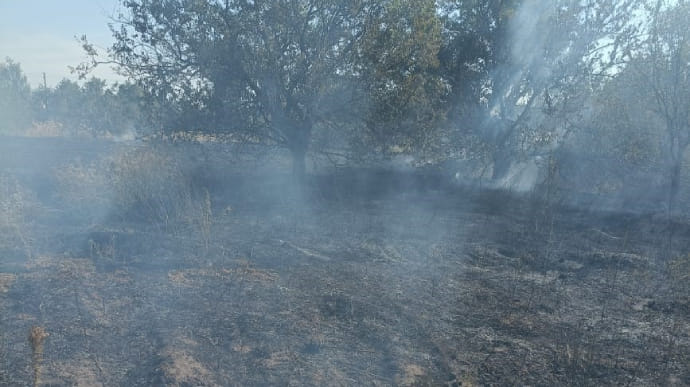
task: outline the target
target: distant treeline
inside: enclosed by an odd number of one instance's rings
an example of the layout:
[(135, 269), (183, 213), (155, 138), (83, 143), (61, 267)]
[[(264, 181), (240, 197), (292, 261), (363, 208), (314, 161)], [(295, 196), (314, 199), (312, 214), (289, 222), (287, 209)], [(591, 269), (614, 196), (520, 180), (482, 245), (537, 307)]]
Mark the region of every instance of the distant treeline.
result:
[(40, 86), (32, 89), (19, 64), (8, 58), (0, 65), (0, 134), (48, 136), (117, 136), (130, 135), (147, 129), (148, 116), (144, 114), (145, 94), (142, 89), (131, 83), (119, 83), (109, 86), (106, 81), (94, 77), (82, 82), (76, 82), (65, 78), (53, 87)]

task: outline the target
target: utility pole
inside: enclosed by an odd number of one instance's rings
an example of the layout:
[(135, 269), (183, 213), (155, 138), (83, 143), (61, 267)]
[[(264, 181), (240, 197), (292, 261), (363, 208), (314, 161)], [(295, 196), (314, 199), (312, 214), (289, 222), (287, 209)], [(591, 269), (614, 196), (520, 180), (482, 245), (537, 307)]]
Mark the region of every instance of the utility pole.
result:
[(43, 79), (43, 100), (42, 107), (44, 111), (47, 111), (47, 102), (48, 90), (47, 86), (46, 73), (44, 72), (42, 73)]

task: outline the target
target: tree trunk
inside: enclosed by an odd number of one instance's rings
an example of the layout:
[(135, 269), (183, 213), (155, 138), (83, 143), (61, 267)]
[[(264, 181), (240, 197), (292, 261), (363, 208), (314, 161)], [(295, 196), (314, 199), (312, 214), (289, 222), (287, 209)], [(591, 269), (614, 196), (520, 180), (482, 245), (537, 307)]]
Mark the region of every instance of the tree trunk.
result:
[(292, 163), (292, 171), (294, 179), (299, 183), (303, 183), (305, 179), (306, 175), (306, 147), (299, 146), (291, 149)]
[(492, 178), (493, 182), (497, 182), (501, 180), (506, 177), (509, 171), (512, 162), (512, 158), (510, 154), (507, 149), (498, 149), (493, 152), (492, 158), (493, 162), (493, 169)]
[(514, 145), (510, 139), (508, 134), (503, 134), (499, 139), (495, 145), (495, 147), (492, 152), (493, 167), (492, 178), (493, 183), (498, 183), (505, 179), (510, 171), (511, 166), (516, 159), (516, 153), (514, 149)]
[(680, 186), (681, 171), (681, 167), (682, 159), (679, 157), (673, 157), (672, 163), (670, 167), (670, 177), (668, 199), (668, 210), (671, 214), (675, 209)]
[(306, 156), (310, 143), (312, 128), (312, 124), (308, 119), (298, 124), (293, 124), (290, 138), (288, 145), (292, 158), (292, 167), (293, 177), (298, 184), (302, 184), (305, 182), (306, 174)]
[[(506, 119), (494, 121), (491, 125), (495, 126), (489, 129), (495, 133), (490, 137), (493, 144), (492, 155), (493, 168), (492, 177), (493, 184), (499, 182), (506, 177), (516, 156), (515, 144), (512, 138), (517, 126), (517, 122), (509, 122)], [(523, 119), (524, 112), (520, 117), (519, 120)]]
[(680, 190), (681, 170), (683, 161), (683, 157), (687, 148), (690, 143), (687, 138), (682, 138), (679, 134), (684, 132), (680, 130), (671, 132), (670, 147), (668, 161), (669, 182), (668, 203), (668, 210), (670, 215), (676, 208), (678, 195)]

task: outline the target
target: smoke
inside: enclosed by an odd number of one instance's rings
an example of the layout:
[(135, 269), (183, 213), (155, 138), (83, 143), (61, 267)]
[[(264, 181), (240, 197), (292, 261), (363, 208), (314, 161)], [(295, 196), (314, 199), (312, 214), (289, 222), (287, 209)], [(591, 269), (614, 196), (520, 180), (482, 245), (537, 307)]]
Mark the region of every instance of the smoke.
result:
[(498, 44), (496, 50), (505, 50), (505, 58), (489, 74), (491, 89), (488, 110), (483, 112), (482, 137), (490, 143), (493, 161), (493, 186), (519, 192), (529, 192), (544, 182), (548, 173), (545, 169), (550, 164), (544, 161), (555, 154), (570, 135), (572, 122), (581, 123), (591, 111), (587, 107), (592, 103), (579, 88), (583, 88), (581, 65), (585, 54), (582, 50), (589, 32), (584, 30), (586, 26), (578, 24), (580, 4), (571, 0), (551, 2), (527, 0), (519, 3), (517, 8), (504, 11), (507, 24), (504, 46)]
[(519, 80), (528, 77), (536, 84), (543, 84), (551, 75), (553, 70), (551, 62), (548, 57), (550, 52), (553, 48), (550, 45), (554, 30), (555, 2), (547, 2), (535, 0), (528, 0), (521, 3), (510, 22), (509, 31), (511, 61), (516, 73), (510, 78), (514, 81), (508, 83), (510, 89), (516, 88)]
[[(2, 138), (0, 150), (0, 254), (11, 244), (31, 247), (20, 266), (0, 263), (0, 297), (2, 340), (8, 340), (7, 348), (23, 348), (15, 333), (34, 326), (49, 334), (40, 344), (42, 378), (89, 384), (273, 385), (278, 384), (437, 384), (462, 378), (472, 385), (475, 376), (488, 384), (508, 384), (508, 374), (533, 378), (526, 384), (550, 384), (565, 377), (558, 353), (571, 365), (573, 351), (597, 349), (574, 321), (583, 320), (610, 336), (603, 326), (622, 319), (623, 308), (611, 308), (617, 315), (608, 321), (600, 310), (598, 290), (615, 298), (618, 287), (624, 303), (642, 302), (640, 309), (654, 312), (628, 285), (626, 266), (647, 271), (647, 257), (617, 252), (639, 241), (609, 224), (571, 223), (572, 212), (559, 213), (551, 203), (523, 200), (553, 175), (553, 157), (565, 162), (560, 172), (587, 190), (617, 181), (601, 174), (607, 159), (594, 160), (574, 146), (572, 155), (558, 145), (564, 130), (551, 122), (542, 99), (528, 106), (527, 101), (556, 77), (570, 49), (557, 34), (557, 3), (527, 0), (511, 15), (507, 41), (510, 60), (496, 69), (495, 103), (509, 108), (488, 119), (484, 128), (500, 133), (507, 125), (488, 128), (491, 123), (513, 121), (528, 111), (510, 145), (519, 148), (504, 175), (479, 189), (458, 184), (460, 168), (432, 165), (412, 156), (397, 156), (373, 165), (328, 168), (315, 164), (304, 182), (293, 178), (289, 151), (214, 142), (136, 141), (132, 132), (106, 140), (51, 138)], [(31, 371), (19, 352), (9, 353), (12, 376), (23, 377)], [(486, 179), (490, 168), (473, 158), (464, 172), (475, 180)], [(563, 326), (585, 337), (577, 348), (557, 337)], [(544, 364), (554, 364), (552, 383), (544, 383)], [(581, 374), (587, 365), (576, 364), (573, 372)], [(11, 281), (1, 275), (12, 269)], [(0, 362), (0, 385), (5, 370)], [(628, 339), (639, 346), (638, 336)], [(616, 376), (628, 370), (614, 369)]]
[(500, 181), (496, 182), (496, 186), (516, 192), (521, 193), (525, 193), (533, 191), (537, 184), (541, 183), (540, 178), (540, 170), (543, 166), (539, 163), (542, 159), (540, 155), (523, 162), (514, 162), (505, 176)]

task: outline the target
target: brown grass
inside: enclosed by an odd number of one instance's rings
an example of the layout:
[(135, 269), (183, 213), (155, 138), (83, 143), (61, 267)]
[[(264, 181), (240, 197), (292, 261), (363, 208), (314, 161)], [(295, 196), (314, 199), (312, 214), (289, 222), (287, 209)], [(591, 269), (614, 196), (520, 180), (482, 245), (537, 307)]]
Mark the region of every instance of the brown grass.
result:
[(172, 348), (165, 349), (164, 355), (168, 360), (163, 368), (164, 373), (169, 386), (179, 386), (198, 385), (213, 386), (218, 385), (210, 382), (211, 378), (211, 373), (207, 368), (186, 351)]
[(76, 210), (91, 214), (106, 211), (111, 214), (117, 214), (126, 220), (143, 221), (157, 226), (163, 230), (174, 233), (191, 230), (197, 235), (202, 247), (207, 251), (211, 242), (214, 219), (211, 195), (202, 187), (194, 187), (190, 173), (183, 166), (183, 155), (177, 155), (153, 146), (139, 146), (122, 150), (102, 159), (87, 163), (78, 162), (57, 168), (54, 172), (58, 185), (59, 195), (65, 203)]
[(28, 234), (27, 227), (28, 214), (37, 203), (30, 191), (25, 188), (11, 175), (0, 173), (0, 245), (7, 247), (26, 249), (30, 247), (30, 238)]
[(39, 326), (34, 326), (30, 329), (29, 340), (32, 351), (33, 386), (39, 386), (41, 383), (41, 369), (43, 360), (44, 346), (44, 341), (49, 335), (43, 327)]

